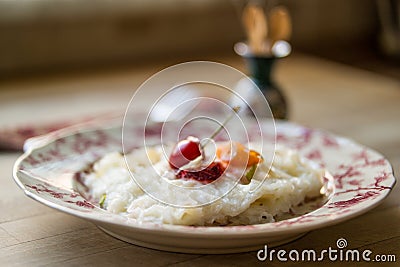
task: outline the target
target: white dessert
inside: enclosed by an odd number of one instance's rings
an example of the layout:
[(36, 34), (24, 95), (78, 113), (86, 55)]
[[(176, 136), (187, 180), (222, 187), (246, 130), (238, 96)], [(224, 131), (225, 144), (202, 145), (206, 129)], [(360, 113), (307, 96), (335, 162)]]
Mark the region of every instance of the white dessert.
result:
[[(137, 149), (125, 156), (130, 169), (135, 177), (141, 177), (141, 182), (145, 183), (157, 193), (156, 198), (144, 192), (131, 176), (123, 155), (118, 152), (107, 154), (95, 163), (91, 172), (85, 177), (84, 182), (89, 189), (89, 193), (94, 199), (101, 200), (101, 206), (108, 211), (126, 216), (141, 222), (150, 222), (164, 224), (207, 226), (212, 225), (244, 225), (274, 222), (276, 217), (288, 212), (293, 208), (302, 203), (307, 199), (321, 196), (320, 192), (323, 185), (324, 170), (302, 157), (295, 151), (280, 147), (277, 148), (273, 162), (264, 161), (258, 164), (257, 170), (248, 184), (239, 182), (228, 175), (224, 174), (214, 182), (206, 185), (194, 179), (178, 179), (169, 165), (168, 160), (162, 153), (161, 147), (146, 148)], [(175, 207), (158, 201), (157, 196), (164, 200), (169, 199), (173, 202), (184, 203), (194, 207)], [(201, 190), (195, 190), (185, 194), (174, 190), (175, 186), (190, 188), (195, 187), (201, 187)], [(216, 195), (225, 195), (209, 204), (201, 206), (202, 202)], [(168, 181), (160, 188), (159, 178)]]

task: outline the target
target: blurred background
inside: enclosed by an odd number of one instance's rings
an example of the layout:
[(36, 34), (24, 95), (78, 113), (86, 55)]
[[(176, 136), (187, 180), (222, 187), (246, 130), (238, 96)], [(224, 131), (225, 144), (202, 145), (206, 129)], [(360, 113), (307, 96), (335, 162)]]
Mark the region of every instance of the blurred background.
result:
[[(135, 90), (152, 75), (168, 66), (191, 60), (208, 60), (221, 62), (250, 74), (244, 60), (233, 51), (234, 44), (247, 38), (242, 22), (243, 9), (250, 0), (0, 0), (0, 196), (0, 264), (28, 266), (49, 264), (101, 266), (108, 262), (135, 263), (146, 262), (137, 254), (144, 254), (156, 264), (183, 265), (189, 263), (198, 266), (230, 259), (225, 265), (248, 266), (255, 263), (254, 253), (216, 257), (206, 256), (193, 256), (192, 261), (184, 255), (165, 254), (119, 243), (100, 233), (95, 226), (50, 210), (26, 198), (10, 177), (13, 164), (22, 151), (26, 139), (72, 125), (82, 130), (86, 127), (110, 127), (114, 122), (121, 123), (121, 118)], [(272, 79), (285, 96), (289, 121), (346, 136), (355, 141), (377, 150), (390, 160), (398, 178), (400, 171), (400, 0), (251, 0), (262, 5), (267, 10), (276, 5), (285, 5), (290, 13), (293, 31), (289, 41), (292, 46), (292, 54), (275, 65)], [(309, 249), (311, 242), (319, 252), (332, 244), (344, 232), (354, 248), (369, 248), (379, 253), (399, 254), (400, 231), (398, 222), (400, 215), (400, 186), (398, 185), (382, 205), (364, 216), (336, 226), (311, 233), (287, 247)], [(161, 96), (169, 87), (163, 85), (145, 94)], [(317, 148), (308, 155), (318, 161), (319, 153)], [(170, 102), (173, 107), (183, 100), (177, 97)], [(365, 201), (364, 194), (354, 200)], [(382, 221), (392, 222), (382, 228)], [(223, 79), (227, 76), (211, 73)], [(336, 173), (342, 177), (342, 169)], [(36, 144), (31, 140), (28, 145)]]
[[(2, 0), (0, 6), (0, 79), (13, 79), (28, 75), (36, 75), (69, 71), (78, 72), (99, 69), (146, 64), (153, 61), (161, 61), (172, 64), (184, 61), (202, 59), (211, 60), (222, 55), (233, 55), (233, 44), (246, 38), (241, 22), (241, 12), (248, 1), (240, 0), (166, 0), (162, 1), (148, 0), (94, 0), (90, 1), (74, 0), (28, 0), (12, 1)], [(294, 1), (258, 1), (266, 5), (282, 4), (288, 7), (293, 20), (293, 34), (291, 42), (295, 53), (304, 52), (395, 77), (400, 79), (399, 59), (400, 55), (400, 0), (310, 0)]]

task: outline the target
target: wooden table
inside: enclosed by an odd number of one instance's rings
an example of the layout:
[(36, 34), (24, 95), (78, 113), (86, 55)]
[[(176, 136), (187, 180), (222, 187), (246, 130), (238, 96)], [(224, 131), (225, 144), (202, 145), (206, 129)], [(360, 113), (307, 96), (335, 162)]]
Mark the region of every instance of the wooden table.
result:
[[(151, 266), (237, 266), (267, 265), (258, 261), (255, 252), (227, 255), (194, 255), (163, 252), (135, 246), (115, 239), (102, 232), (94, 225), (85, 221), (48, 208), (26, 197), (13, 181), (11, 175), (13, 163), (21, 153), (0, 152), (0, 266), (56, 266), (100, 266), (112, 264), (120, 266), (146, 265)], [(353, 139), (383, 153), (393, 165), (396, 175), (400, 170), (400, 82), (389, 78), (343, 65), (303, 55), (294, 55), (278, 63), (276, 75), (290, 102), (291, 120), (313, 127), (322, 128)], [(113, 110), (124, 109), (135, 88), (152, 74), (165, 67), (161, 64), (146, 67), (111, 71), (107, 72), (40, 78), (0, 83), (0, 128), (30, 122), (43, 122)], [(375, 253), (396, 255), (398, 264), (400, 260), (400, 190), (398, 185), (380, 206), (355, 219), (330, 227), (311, 232), (299, 240), (280, 247), (287, 250), (312, 248), (318, 250), (334, 247), (338, 238), (345, 237), (349, 243), (348, 248), (370, 249)], [(237, 58), (219, 58), (218, 61), (245, 70), (241, 60)], [(273, 266), (280, 264), (276, 259), (268, 265)], [(350, 263), (364, 266), (368, 263)], [(335, 264), (325, 260), (324, 264)]]

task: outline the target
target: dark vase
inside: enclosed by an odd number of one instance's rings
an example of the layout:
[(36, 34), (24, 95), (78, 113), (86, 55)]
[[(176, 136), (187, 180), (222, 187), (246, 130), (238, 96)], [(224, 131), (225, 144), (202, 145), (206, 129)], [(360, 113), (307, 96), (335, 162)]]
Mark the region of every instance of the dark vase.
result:
[(287, 105), (286, 100), (283, 94), (278, 85), (274, 82), (272, 74), (274, 65), (279, 58), (271, 56), (259, 56), (247, 54), (248, 55), (240, 55), (245, 59), (248, 68), (250, 72), (250, 77), (258, 87), (261, 91), (265, 97), (271, 109), (273, 115), (275, 119), (287, 119), (288, 117)]

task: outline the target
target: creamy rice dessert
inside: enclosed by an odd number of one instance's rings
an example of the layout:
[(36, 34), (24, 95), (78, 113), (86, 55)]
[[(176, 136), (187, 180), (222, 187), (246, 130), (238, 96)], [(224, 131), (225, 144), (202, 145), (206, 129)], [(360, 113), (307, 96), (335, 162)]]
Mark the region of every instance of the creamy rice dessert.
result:
[[(226, 168), (226, 162), (217, 149), (217, 159), (199, 175), (192, 175), (186, 171), (192, 168), (195, 161), (191, 161), (182, 168), (175, 168), (170, 159), (165, 157), (161, 146), (154, 147), (136, 149), (126, 155), (126, 162), (122, 153), (116, 152), (105, 155), (95, 163), (82, 181), (89, 191), (89, 196), (99, 202), (100, 206), (110, 212), (123, 215), (138, 221), (166, 224), (205, 226), (218, 225), (247, 225), (274, 222), (280, 215), (290, 213), (292, 209), (310, 199), (321, 197), (321, 191), (325, 171), (312, 162), (300, 156), (296, 151), (277, 146), (273, 160), (258, 160), (250, 163), (252, 150), (246, 150), (250, 153), (242, 173), (235, 173), (235, 166)], [(183, 203), (183, 206), (170, 205), (164, 200), (170, 200), (174, 203)], [(141, 177), (139, 182), (131, 177), (130, 170), (134, 177)], [(216, 176), (211, 180), (207, 180), (207, 175)], [(199, 188), (199, 190), (185, 191), (185, 189)], [(217, 176), (213, 175), (218, 171), (222, 171)], [(141, 190), (146, 183), (146, 191)], [(176, 186), (183, 190), (176, 191)], [(230, 163), (235, 163), (231, 158)], [(158, 197), (164, 201), (158, 201)]]

